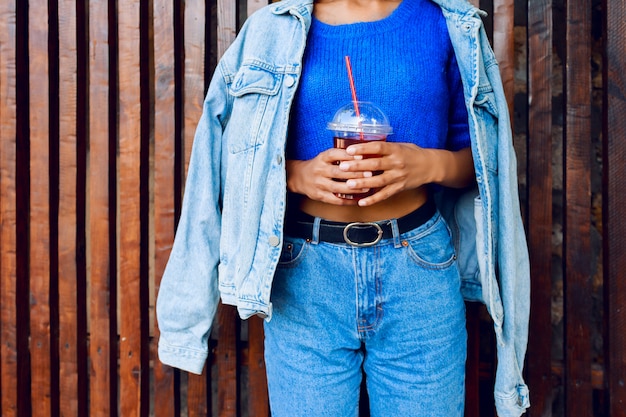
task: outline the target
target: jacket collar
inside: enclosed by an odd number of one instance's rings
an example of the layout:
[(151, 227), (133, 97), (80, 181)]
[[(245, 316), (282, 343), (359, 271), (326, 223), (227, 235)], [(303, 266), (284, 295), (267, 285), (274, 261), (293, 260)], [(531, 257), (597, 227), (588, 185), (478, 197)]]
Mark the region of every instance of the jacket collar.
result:
[(274, 3), (270, 6), (273, 13), (278, 14), (290, 13), (302, 16), (309, 15), (312, 13), (313, 5), (315, 0), (281, 0), (281, 1)]
[(461, 15), (475, 15), (476, 13), (483, 14), (487, 14), (474, 6), (466, 0), (429, 0), (438, 5), (443, 9)]

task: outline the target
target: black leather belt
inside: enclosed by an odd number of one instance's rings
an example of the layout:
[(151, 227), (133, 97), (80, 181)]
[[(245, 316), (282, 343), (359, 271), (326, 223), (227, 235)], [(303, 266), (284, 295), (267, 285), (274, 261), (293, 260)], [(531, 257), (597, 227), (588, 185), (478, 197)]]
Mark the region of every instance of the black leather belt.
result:
[[(322, 219), (320, 221), (318, 239), (325, 242), (338, 243), (346, 243), (356, 246), (369, 246), (377, 244), (381, 239), (393, 238), (392, 222), (388, 220), (373, 222), (355, 222), (349, 223), (329, 221)], [(433, 201), (429, 200), (413, 212), (397, 219), (398, 230), (400, 234), (407, 232), (416, 228), (427, 222), (436, 213), (436, 207)], [(285, 235), (307, 239), (312, 239), (315, 217), (301, 212), (286, 221)]]

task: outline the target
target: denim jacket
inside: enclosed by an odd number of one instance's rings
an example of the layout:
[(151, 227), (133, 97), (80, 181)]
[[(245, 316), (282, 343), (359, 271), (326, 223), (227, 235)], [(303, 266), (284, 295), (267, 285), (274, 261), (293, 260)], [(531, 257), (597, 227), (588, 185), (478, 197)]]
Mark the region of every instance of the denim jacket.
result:
[[(197, 127), (187, 176), (181, 216), (171, 254), (161, 282), (157, 303), (157, 316), (160, 333), (159, 356), (162, 363), (200, 374), (208, 354), (208, 339), (219, 301), (236, 306), (243, 320), (255, 314), (271, 320), (270, 290), (281, 250), (287, 194), (286, 189), (285, 148), (289, 111), (299, 80), (302, 59), (314, 0), (284, 0), (261, 9), (248, 18), (236, 39), (219, 61), (204, 102), (203, 113)], [(431, 0), (440, 5), (444, 14), (463, 80), (477, 184), (473, 190), (440, 189), (436, 199), (453, 232), (465, 299), (484, 303), (493, 320), (497, 344), (498, 361), (494, 394), (498, 413), (500, 417), (520, 416), (530, 404), (522, 373), (527, 341), (530, 297), (529, 260), (519, 205), (516, 164), (508, 110), (497, 63), (484, 31), (479, 10), (464, 0)]]

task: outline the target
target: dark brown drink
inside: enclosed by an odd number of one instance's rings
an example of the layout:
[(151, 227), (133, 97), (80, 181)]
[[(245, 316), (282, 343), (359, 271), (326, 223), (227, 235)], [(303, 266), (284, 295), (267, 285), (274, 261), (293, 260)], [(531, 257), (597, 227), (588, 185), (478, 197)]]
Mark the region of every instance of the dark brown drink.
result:
[[(381, 135), (365, 135), (365, 139), (361, 139), (359, 136), (355, 137), (334, 137), (334, 148), (345, 149), (351, 145), (369, 141), (385, 141), (387, 136)], [(362, 193), (355, 193), (351, 194), (339, 193), (334, 194), (338, 197), (351, 200), (359, 200), (375, 193), (378, 189), (370, 189), (369, 191)], [(381, 155), (373, 154), (371, 155), (363, 155), (363, 159), (380, 157)], [(374, 171), (372, 175), (380, 175), (383, 171)], [(335, 181), (345, 182), (347, 180), (335, 179)]]
[[(332, 120), (327, 124), (327, 128), (333, 132), (334, 142), (334, 148), (344, 149), (351, 145), (361, 143), (372, 141), (386, 141), (388, 135), (392, 134), (393, 130), (389, 123), (388, 119), (382, 110), (371, 102), (358, 102), (354, 101), (343, 106), (337, 110)], [(371, 189), (367, 192), (363, 193), (352, 193), (348, 194), (340, 193), (336, 193), (337, 196), (344, 199), (357, 200), (366, 197), (375, 193), (379, 189)], [(363, 155), (363, 158), (375, 158), (381, 155)], [(372, 175), (380, 175), (383, 171), (374, 171)], [(346, 180), (334, 179), (337, 181), (341, 181), (345, 182)]]

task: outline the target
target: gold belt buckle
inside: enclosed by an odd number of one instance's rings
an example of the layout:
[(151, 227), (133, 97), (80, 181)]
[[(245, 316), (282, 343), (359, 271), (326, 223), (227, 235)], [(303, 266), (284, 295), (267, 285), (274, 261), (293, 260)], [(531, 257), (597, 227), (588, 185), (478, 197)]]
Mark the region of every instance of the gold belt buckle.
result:
[[(372, 222), (354, 222), (345, 226), (343, 233), (344, 241), (349, 244), (353, 246), (360, 247), (365, 247), (372, 246), (376, 244), (381, 240), (383, 235), (383, 231), (381, 227), (378, 223)], [(377, 237), (373, 241), (361, 243), (352, 241), (348, 236), (348, 232), (351, 228), (356, 227), (361, 227), (363, 226), (373, 226), (377, 231)]]

